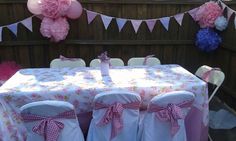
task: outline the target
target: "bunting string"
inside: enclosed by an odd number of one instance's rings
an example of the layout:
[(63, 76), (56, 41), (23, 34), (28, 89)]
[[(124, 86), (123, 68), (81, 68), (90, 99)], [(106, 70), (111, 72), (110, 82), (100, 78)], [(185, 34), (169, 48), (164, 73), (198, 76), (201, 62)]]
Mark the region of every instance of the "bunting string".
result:
[(87, 20), (88, 24), (92, 23), (93, 20), (98, 16), (100, 16), (102, 20), (102, 22), (106, 30), (107, 30), (113, 18), (115, 20), (119, 30), (120, 33), (124, 26), (128, 21), (130, 21), (135, 32), (136, 34), (138, 31), (140, 26), (143, 22), (146, 23), (147, 26), (150, 32), (152, 32), (157, 21), (160, 21), (162, 25), (168, 32), (169, 28), (170, 19), (173, 18), (174, 18), (179, 25), (182, 26), (182, 22), (185, 14), (187, 13), (194, 19), (195, 14), (197, 11), (199, 7), (198, 7), (196, 8), (195, 8), (185, 12), (179, 13), (175, 15), (167, 17), (154, 18), (150, 19), (136, 19), (122, 18), (105, 15), (101, 13), (95, 12), (84, 8), (84, 12), (85, 10), (87, 15)]
[(30, 31), (33, 32), (32, 25), (32, 17), (36, 16), (34, 15), (32, 16), (31, 16), (27, 18), (17, 22), (7, 25), (0, 26), (0, 43), (2, 40), (2, 31), (4, 27), (5, 29), (5, 27), (9, 29), (15, 36), (17, 36), (18, 24), (20, 23)]
[[(120, 32), (128, 21), (130, 21), (134, 30), (135, 33), (137, 33), (139, 29), (141, 24), (144, 22), (147, 26), (149, 31), (152, 32), (158, 20), (162, 24), (163, 28), (165, 28), (168, 32), (169, 28), (170, 19), (173, 18), (174, 18), (176, 22), (177, 22), (179, 26), (182, 26), (182, 22), (185, 14), (189, 14), (194, 20), (195, 18), (196, 12), (197, 12), (200, 6), (199, 7), (192, 9), (191, 10), (176, 14), (176, 15), (169, 16), (157, 18), (147, 19), (133, 19), (116, 17), (105, 15), (104, 14), (85, 9), (84, 7), (84, 11), (85, 11), (87, 16), (87, 20), (88, 24), (91, 24), (96, 17), (99, 16), (100, 16), (105, 29), (107, 30), (112, 20), (113, 19), (114, 19), (118, 27), (119, 31)], [(18, 24), (20, 23), (24, 26), (30, 31), (33, 32), (32, 25), (32, 18), (37, 15), (34, 15), (27, 18), (17, 22), (7, 25), (0, 26), (0, 43), (2, 40), (2, 33), (4, 27), (8, 28), (16, 37), (17, 35)], [(236, 11), (227, 6), (225, 3), (220, 0), (218, 0), (218, 2), (221, 6), (224, 11), (226, 8), (227, 15), (226, 15), (228, 20), (230, 19), (233, 14), (234, 14), (234, 20), (235, 30), (236, 28), (236, 17), (235, 15)]]

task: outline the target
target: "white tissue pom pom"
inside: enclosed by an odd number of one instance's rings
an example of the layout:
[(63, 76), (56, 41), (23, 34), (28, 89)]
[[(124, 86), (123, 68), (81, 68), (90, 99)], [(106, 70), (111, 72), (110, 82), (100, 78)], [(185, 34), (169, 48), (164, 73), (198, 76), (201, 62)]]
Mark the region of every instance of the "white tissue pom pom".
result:
[(215, 21), (215, 26), (217, 30), (222, 31), (227, 28), (228, 23), (227, 19), (223, 16), (218, 17)]

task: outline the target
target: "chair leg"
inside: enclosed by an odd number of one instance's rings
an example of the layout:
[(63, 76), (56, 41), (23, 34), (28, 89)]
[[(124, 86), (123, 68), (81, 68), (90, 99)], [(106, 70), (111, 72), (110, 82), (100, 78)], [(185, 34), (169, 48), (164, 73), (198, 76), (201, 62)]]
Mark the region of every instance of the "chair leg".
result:
[(214, 141), (213, 140), (210, 135), (209, 133), (208, 136), (208, 137), (210, 141)]

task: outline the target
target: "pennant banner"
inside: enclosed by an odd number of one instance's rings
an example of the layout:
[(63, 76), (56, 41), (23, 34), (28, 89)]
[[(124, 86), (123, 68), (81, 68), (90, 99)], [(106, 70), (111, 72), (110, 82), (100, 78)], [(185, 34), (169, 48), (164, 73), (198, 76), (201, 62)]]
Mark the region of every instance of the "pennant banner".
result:
[(169, 27), (169, 25), (170, 17), (162, 17), (164, 18), (160, 18), (160, 21), (167, 31), (168, 31)]
[(146, 23), (150, 32), (152, 32), (156, 23), (157, 19), (153, 19), (151, 20), (145, 20)]
[(169, 30), (169, 26), (170, 18), (173, 17), (180, 26), (182, 26), (182, 23), (184, 16), (185, 13), (189, 13), (191, 16), (191, 17), (195, 18), (196, 13), (199, 8), (199, 7), (192, 9), (186, 12), (180, 13), (173, 16), (165, 17), (153, 19), (127, 19), (115, 17), (108, 16), (103, 14), (92, 11), (85, 9), (84, 10), (86, 11), (87, 15), (88, 24), (89, 24), (94, 20), (97, 15), (101, 16), (102, 21), (106, 30), (107, 30), (113, 18), (114, 18), (117, 24), (119, 31), (120, 32), (123, 28), (127, 21), (131, 21), (131, 23), (134, 29), (135, 33), (137, 33), (142, 22), (145, 22), (150, 32), (152, 32), (155, 26), (157, 21), (159, 20), (163, 26), (167, 31)]
[(16, 36), (17, 36), (18, 24), (21, 23), (23, 25), (32, 32), (32, 17), (35, 17), (33, 16), (29, 17), (21, 21), (14, 23), (8, 25), (0, 26), (0, 43), (2, 40), (2, 31), (4, 27), (6, 27)]
[(231, 8), (227, 7), (227, 19), (230, 20), (230, 18), (234, 12)]
[(136, 34), (142, 22), (142, 20), (131, 20), (131, 22), (135, 31)]
[(182, 26), (182, 22), (184, 15), (184, 13), (180, 13), (182, 14), (178, 14), (174, 16), (175, 19), (180, 26)]
[(112, 17), (107, 16), (105, 15), (101, 15), (101, 16), (105, 29), (107, 29), (112, 20)]
[(191, 16), (194, 20), (196, 16), (196, 12), (197, 12), (199, 8), (195, 8), (189, 11), (188, 12), (190, 16)]
[(15, 23), (7, 26), (9, 30), (10, 29), (15, 35), (16, 37), (17, 35), (17, 29), (18, 23)]
[(97, 15), (97, 13), (95, 12), (91, 12), (93, 11), (86, 10), (87, 14), (87, 16), (88, 24), (89, 24), (94, 20)]
[(32, 17), (30, 17), (20, 22), (26, 27), (26, 28), (32, 32), (33, 31), (32, 28)]
[(126, 19), (116, 18), (116, 21), (118, 26), (119, 32), (121, 31), (127, 21)]

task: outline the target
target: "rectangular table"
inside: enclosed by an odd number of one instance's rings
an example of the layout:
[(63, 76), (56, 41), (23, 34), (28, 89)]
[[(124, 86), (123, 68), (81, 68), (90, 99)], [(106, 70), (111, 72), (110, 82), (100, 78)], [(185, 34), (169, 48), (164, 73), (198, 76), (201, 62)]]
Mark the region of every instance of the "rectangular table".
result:
[(146, 108), (147, 104), (154, 96), (168, 92), (178, 90), (185, 90), (193, 92), (196, 97), (192, 108), (189, 115), (186, 118), (186, 126), (188, 141), (207, 141), (208, 113), (208, 93), (207, 84), (189, 72), (179, 65), (159, 65), (152, 67), (146, 67), (142, 66), (138, 67), (131, 67), (127, 66), (110, 68), (110, 76), (101, 76), (100, 70), (97, 68), (80, 68), (68, 69), (70, 68), (58, 69), (43, 68), (35, 69), (24, 69), (20, 70), (3, 85), (0, 89), (0, 141), (23, 141), (26, 136), (24, 127), (19, 114), (19, 108), (23, 105), (34, 101), (49, 100), (58, 100), (67, 101), (73, 104), (76, 110), (77, 114), (84, 113), (92, 111), (92, 102), (95, 95), (104, 91), (124, 89), (138, 93), (142, 99), (142, 109)]

